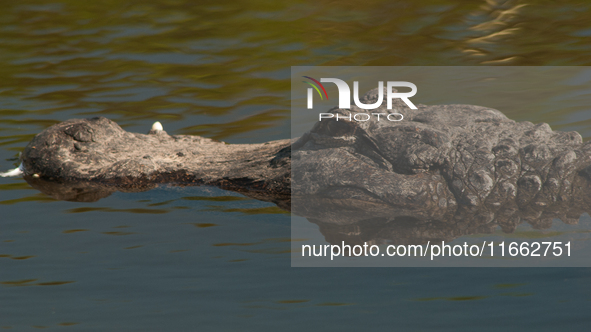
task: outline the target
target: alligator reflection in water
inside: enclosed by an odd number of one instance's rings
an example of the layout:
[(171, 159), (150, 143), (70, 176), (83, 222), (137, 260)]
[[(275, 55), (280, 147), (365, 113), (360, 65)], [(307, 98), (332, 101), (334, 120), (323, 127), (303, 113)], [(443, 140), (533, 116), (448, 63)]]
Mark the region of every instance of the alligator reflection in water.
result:
[(343, 242), (352, 245), (394, 243), (398, 245), (413, 244), (426, 244), (427, 242), (450, 241), (462, 236), (481, 234), (492, 234), (499, 225), (504, 233), (511, 233), (523, 222), (529, 223), (534, 229), (541, 230), (551, 228), (554, 219), (559, 219), (568, 224), (577, 224), (581, 215), (590, 210), (588, 204), (555, 206), (551, 209), (544, 209), (534, 203), (524, 206), (508, 205), (495, 210), (485, 208), (473, 210), (465, 208), (461, 208), (452, 213), (436, 217), (427, 216), (425, 211), (404, 210), (383, 204), (362, 203), (354, 200), (326, 199), (307, 197), (293, 197), (292, 208), (294, 213), (307, 218), (310, 222), (317, 224), (326, 241), (331, 244), (339, 245)]
[[(54, 199), (73, 202), (86, 202), (84, 203), (96, 202), (111, 195), (116, 192), (123, 192), (125, 193), (149, 191), (158, 187), (158, 183), (138, 182), (135, 186), (123, 185), (125, 186), (109, 184), (93, 181), (70, 181), (50, 180), (43, 178), (26, 175), (24, 178), (29, 185), (43, 193), (50, 196)], [(281, 196), (264, 194), (258, 191), (252, 191), (233, 189), (248, 197), (258, 200), (272, 202), (285, 211), (290, 211), (290, 199), (289, 195)], [(199, 184), (189, 183), (170, 183), (170, 185), (177, 186), (194, 186)]]
[[(504, 233), (512, 233), (519, 224), (525, 222), (530, 224), (535, 229), (549, 229), (552, 225), (553, 219), (559, 219), (568, 224), (577, 224), (580, 216), (590, 210), (588, 201), (581, 200), (574, 204), (566, 204), (548, 209), (544, 209), (534, 203), (526, 206), (506, 205), (494, 211), (486, 208), (473, 210), (464, 207), (437, 218), (428, 216), (429, 210), (411, 210), (394, 207), (390, 205), (372, 202), (309, 196), (293, 196), (293, 201), (287, 199), (273, 202), (279, 207), (306, 218), (312, 223), (316, 224), (327, 242), (334, 244), (346, 243), (351, 245), (367, 243), (425, 244), (429, 241), (449, 241), (462, 236), (477, 234), (492, 234), (499, 225)], [(132, 189), (127, 189), (91, 182), (57, 182), (26, 176), (25, 180), (34, 188), (59, 200), (78, 202), (94, 202), (107, 197), (117, 191), (132, 192), (151, 190), (157, 185)], [(257, 199), (266, 200), (264, 196), (250, 195), (246, 195)]]
[[(372, 120), (363, 122), (329, 119), (318, 123), (297, 141), (284, 140), (258, 144), (226, 144), (195, 136), (169, 135), (161, 130), (153, 130), (147, 135), (128, 133), (108, 119), (70, 120), (51, 127), (35, 137), (24, 151), (22, 159), (27, 181), (40, 190), (60, 199), (92, 201), (108, 195), (117, 189), (124, 191), (146, 191), (159, 183), (186, 185), (211, 185), (240, 192), (251, 197), (276, 203), (285, 210), (291, 208), (293, 213), (304, 216), (320, 226), (329, 242), (372, 240), (395, 238), (398, 243), (419, 243), (434, 239), (451, 239), (468, 234), (489, 233), (498, 225), (506, 232), (512, 232), (523, 220), (538, 228), (551, 227), (553, 217), (574, 224), (582, 212), (589, 211), (591, 144), (585, 143), (577, 132), (553, 132), (548, 125), (512, 121), (495, 109), (466, 105), (421, 105), (414, 111), (401, 102), (389, 111), (384, 104), (372, 113), (396, 112), (404, 115), (404, 121), (398, 122)], [(353, 107), (349, 110), (334, 109), (330, 112), (346, 117), (350, 113), (363, 113), (368, 111)], [(364, 104), (376, 102), (378, 94), (376, 88), (361, 98)]]

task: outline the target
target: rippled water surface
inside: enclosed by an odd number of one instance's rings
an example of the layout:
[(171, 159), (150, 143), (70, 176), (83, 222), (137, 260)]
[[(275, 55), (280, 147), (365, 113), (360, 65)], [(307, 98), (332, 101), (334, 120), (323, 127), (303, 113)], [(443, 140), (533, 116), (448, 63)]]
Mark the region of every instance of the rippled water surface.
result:
[[(591, 295), (589, 269), (310, 269), (290, 267), (290, 216), (273, 205), (212, 187), (185, 188), (163, 187), (145, 193), (116, 193), (96, 203), (59, 202), (33, 189), (20, 178), (0, 179), (0, 327), (13, 330), (138, 331), (297, 331), (306, 330), (339, 331), (380, 330), (447, 331), (495, 331), (501, 328), (522, 331), (588, 330)], [(146, 132), (154, 121), (161, 121), (168, 133), (201, 135), (233, 143), (251, 143), (289, 137), (290, 66), (308, 65), (591, 65), (591, 3), (580, 1), (338, 1), (34, 1), (0, 1), (0, 170), (16, 167), (20, 153), (36, 133), (68, 118), (102, 116), (111, 118), (130, 131)], [(566, 109), (548, 113), (527, 112), (508, 115), (516, 121), (547, 122), (555, 129), (580, 131), (587, 139), (591, 132), (590, 113)]]

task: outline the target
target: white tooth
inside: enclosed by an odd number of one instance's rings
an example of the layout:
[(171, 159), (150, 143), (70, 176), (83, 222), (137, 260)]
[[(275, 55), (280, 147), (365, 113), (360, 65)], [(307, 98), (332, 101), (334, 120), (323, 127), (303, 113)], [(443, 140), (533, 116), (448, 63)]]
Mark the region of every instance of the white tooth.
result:
[(19, 167), (12, 170), (8, 171), (4, 173), (0, 173), (0, 177), (15, 177), (22, 176), (24, 173), (24, 167), (21, 162)]
[(161, 123), (157, 121), (153, 124), (151, 129), (154, 131), (163, 131), (163, 127)]

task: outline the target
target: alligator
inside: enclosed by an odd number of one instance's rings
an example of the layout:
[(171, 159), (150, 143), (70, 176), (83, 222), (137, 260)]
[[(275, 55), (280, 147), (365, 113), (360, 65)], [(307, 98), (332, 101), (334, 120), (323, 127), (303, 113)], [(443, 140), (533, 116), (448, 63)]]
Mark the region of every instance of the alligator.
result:
[[(395, 102), (390, 110), (384, 102), (379, 108), (369, 111), (353, 106), (349, 109), (333, 109), (328, 112), (334, 116), (316, 123), (311, 130), (298, 139), (273, 141), (260, 144), (230, 144), (196, 136), (167, 134), (158, 123), (147, 134), (129, 133), (110, 120), (102, 117), (70, 120), (51, 126), (36, 136), (24, 150), (21, 159), (26, 180), (37, 187), (66, 199), (76, 200), (83, 191), (84, 200), (95, 200), (116, 190), (147, 190), (162, 182), (183, 185), (211, 185), (240, 192), (255, 198), (277, 203), (280, 207), (329, 225), (352, 225), (369, 216), (394, 219), (411, 217), (428, 224), (455, 225), (464, 223), (462, 234), (499, 225), (509, 233), (524, 219), (538, 228), (547, 228), (555, 217), (569, 223), (577, 222), (579, 214), (589, 211), (591, 187), (591, 143), (584, 143), (579, 133), (552, 131), (547, 123), (514, 122), (497, 110), (482, 106), (464, 105), (417, 105), (417, 109), (410, 109), (403, 101)], [(361, 113), (396, 114), (402, 121), (390, 121), (373, 116), (354, 116)], [(365, 105), (378, 101), (378, 89), (372, 89), (360, 99)], [(355, 117), (369, 120), (356, 122)]]

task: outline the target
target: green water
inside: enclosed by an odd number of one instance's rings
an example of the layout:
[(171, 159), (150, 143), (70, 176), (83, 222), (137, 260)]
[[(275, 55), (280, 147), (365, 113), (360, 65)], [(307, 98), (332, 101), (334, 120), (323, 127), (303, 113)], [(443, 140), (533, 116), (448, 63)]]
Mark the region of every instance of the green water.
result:
[[(21, 178), (0, 179), (0, 327), (13, 330), (132, 331), (322, 331), (397, 330), (406, 331), (587, 330), (589, 324), (590, 278), (589, 269), (310, 269), (290, 267), (290, 218), (271, 205), (214, 188), (162, 188), (144, 193), (117, 193), (94, 204), (57, 201), (29, 187)], [(306, 65), (461, 65), (591, 65), (591, 3), (580, 1), (318, 1), (0, 1), (0, 169), (5, 170), (18, 165), (18, 155), (34, 135), (50, 125), (70, 118), (104, 116), (113, 119), (129, 131), (146, 132), (154, 121), (161, 121), (168, 133), (201, 135), (235, 143), (251, 143), (289, 137), (290, 67)], [(591, 131), (590, 115), (569, 109), (546, 113), (529, 112), (509, 115), (517, 121), (548, 122), (555, 129), (580, 131), (586, 138)]]

